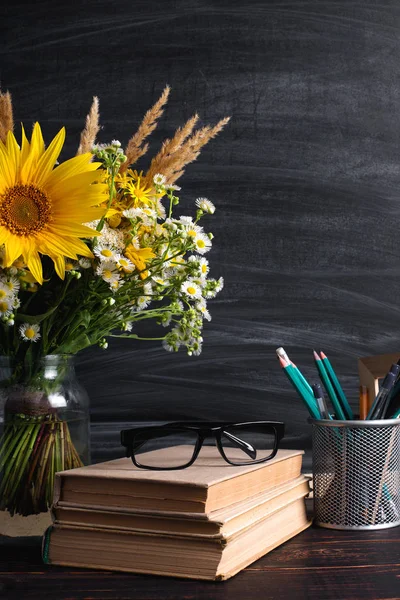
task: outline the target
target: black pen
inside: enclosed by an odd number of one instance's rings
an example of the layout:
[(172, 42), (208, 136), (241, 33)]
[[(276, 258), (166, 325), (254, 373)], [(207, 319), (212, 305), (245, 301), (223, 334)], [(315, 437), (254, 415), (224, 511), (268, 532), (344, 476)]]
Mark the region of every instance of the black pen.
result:
[(312, 388), (315, 399), (322, 419), (329, 419), (330, 417), (325, 401), (322, 386), (318, 383), (312, 385)]
[(377, 419), (381, 418), (383, 408), (386, 406), (386, 401), (391, 390), (394, 384), (396, 378), (396, 374), (390, 371), (386, 376), (383, 382), (380, 390), (375, 399), (367, 416), (367, 420)]

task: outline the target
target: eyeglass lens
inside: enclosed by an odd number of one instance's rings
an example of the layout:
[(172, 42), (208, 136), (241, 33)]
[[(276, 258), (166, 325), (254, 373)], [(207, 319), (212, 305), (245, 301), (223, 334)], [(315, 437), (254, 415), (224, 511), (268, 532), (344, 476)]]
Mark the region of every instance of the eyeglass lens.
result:
[(156, 432), (149, 438), (149, 433), (145, 433), (135, 436), (133, 447), (136, 461), (141, 467), (162, 468), (176, 468), (184, 466), (191, 461), (193, 456), (198, 437), (195, 431), (177, 429), (162, 432), (160, 431)]
[(221, 444), (226, 458), (231, 462), (238, 465), (267, 459), (273, 454), (276, 444), (276, 433), (274, 428), (263, 425), (257, 425), (256, 423), (248, 425), (233, 425), (225, 428), (221, 435)]

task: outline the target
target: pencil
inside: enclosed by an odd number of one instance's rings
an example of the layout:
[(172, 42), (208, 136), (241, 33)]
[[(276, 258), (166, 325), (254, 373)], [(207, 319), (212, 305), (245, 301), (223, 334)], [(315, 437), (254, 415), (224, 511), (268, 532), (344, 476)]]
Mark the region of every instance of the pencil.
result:
[(352, 410), (348, 402), (344, 392), (337, 377), (335, 372), (328, 358), (321, 350), (320, 355), (329, 377), (330, 377), (331, 381), (344, 412), (346, 415), (347, 419), (353, 419), (354, 418)]
[(335, 414), (336, 418), (342, 420), (346, 420), (346, 417), (344, 413), (328, 375), (324, 364), (322, 360), (315, 350), (313, 351), (315, 363), (317, 367), (320, 377), (329, 397), (330, 400), (335, 410)]
[(293, 368), (297, 371), (297, 374), (301, 382), (311, 395), (312, 393), (312, 389), (310, 385), (304, 376), (298, 368), (289, 357), (283, 347), (280, 347), (276, 349), (277, 356), (282, 358), (287, 362), (291, 364)]
[(361, 420), (365, 420), (369, 409), (368, 408), (368, 388), (365, 386), (361, 385), (359, 388), (359, 417)]
[(287, 377), (294, 387), (303, 401), (311, 416), (316, 419), (320, 419), (320, 415), (315, 402), (314, 398), (305, 390), (298, 377), (295, 370), (290, 363), (289, 363), (281, 357), (279, 357), (280, 363)]

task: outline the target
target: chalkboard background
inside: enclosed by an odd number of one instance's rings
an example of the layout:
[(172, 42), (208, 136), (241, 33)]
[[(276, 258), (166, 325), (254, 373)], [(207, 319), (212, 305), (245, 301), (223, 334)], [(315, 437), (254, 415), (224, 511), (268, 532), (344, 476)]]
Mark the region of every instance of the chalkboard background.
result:
[(226, 288), (211, 304), (212, 322), (206, 325), (204, 351), (198, 359), (166, 352), (156, 343), (111, 340), (109, 350), (91, 349), (77, 359), (78, 376), (90, 393), (93, 430), (93, 459), (98, 460), (121, 456), (118, 431), (131, 422), (192, 418), (248, 420), (253, 419), (283, 419), (287, 424), (286, 446), (310, 447), (308, 415), (278, 367), (274, 349), (283, 344), (311, 381), (316, 379), (311, 350), (314, 346), (328, 353), (349, 395), (357, 399), (357, 356), (400, 351), (399, 328), (400, 285), (399, 252), (400, 115), (400, 5), (396, 0), (364, 2), (196, 0), (86, 0), (80, 3), (47, 1), (7, 2), (1, 20), (1, 86), (13, 94), (16, 121), (27, 125), (39, 119), (48, 141), (65, 123), (68, 137), (64, 157), (74, 154), (92, 96), (99, 95), (103, 128), (100, 142), (118, 138), (125, 144), (147, 110), (168, 82), (173, 89), (167, 111), (151, 143), (153, 155), (161, 142), (197, 110), (205, 124), (231, 114), (233, 119), (225, 131), (205, 148), (197, 162), (189, 166), (182, 180), (182, 213), (190, 211), (197, 196), (207, 196), (218, 206), (210, 227), (216, 237), (210, 257), (213, 275), (225, 277)]

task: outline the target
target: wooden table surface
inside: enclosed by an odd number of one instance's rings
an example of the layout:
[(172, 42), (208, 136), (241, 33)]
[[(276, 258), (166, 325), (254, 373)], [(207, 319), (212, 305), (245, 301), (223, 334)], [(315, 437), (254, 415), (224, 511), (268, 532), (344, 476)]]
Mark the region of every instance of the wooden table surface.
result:
[(352, 599), (400, 600), (400, 527), (370, 532), (344, 532), (312, 527), (259, 560), (231, 579), (225, 582), (207, 582), (60, 567), (44, 565), (41, 559), (39, 538), (0, 538), (0, 598), (10, 600), (160, 600), (216, 600), (319, 599), (348, 600)]

